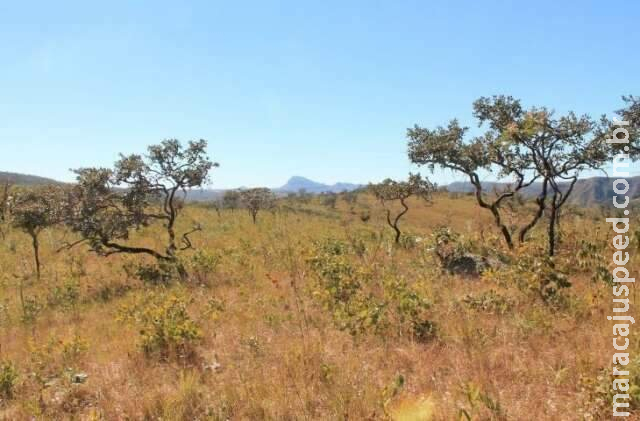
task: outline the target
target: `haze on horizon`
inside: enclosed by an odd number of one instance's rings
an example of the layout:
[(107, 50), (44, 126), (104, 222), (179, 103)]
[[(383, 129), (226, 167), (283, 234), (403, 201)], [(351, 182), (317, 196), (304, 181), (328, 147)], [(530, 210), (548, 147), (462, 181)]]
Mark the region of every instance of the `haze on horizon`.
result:
[[(481, 5), (470, 1), (444, 2), (396, 2), (372, 6), (370, 2), (325, 2), (314, 5), (291, 2), (252, 2), (240, 5), (219, 2), (189, 1), (187, 7), (169, 2), (139, 2), (113, 1), (107, 7), (78, 1), (57, 2), (29, 1), (0, 4), (0, 92), (0, 170), (31, 174), (67, 181), (74, 180), (69, 168), (110, 165), (121, 153), (141, 153), (146, 146), (167, 138), (208, 139), (210, 156), (222, 165), (212, 174), (212, 189), (263, 185), (275, 188), (296, 174), (327, 184), (338, 182), (366, 183), (390, 176), (401, 178), (413, 169), (406, 156), (405, 129), (416, 123), (430, 128), (456, 118), (474, 128), (470, 104), (481, 95), (508, 94), (522, 99), (525, 104), (599, 115), (622, 107), (620, 95), (633, 93), (640, 84), (637, 73), (640, 63), (636, 54), (626, 54), (621, 62), (615, 55), (636, 49), (639, 32), (640, 5), (635, 2), (540, 2), (514, 5), (499, 0)], [(463, 176), (440, 171), (430, 178), (440, 184), (464, 180)]]

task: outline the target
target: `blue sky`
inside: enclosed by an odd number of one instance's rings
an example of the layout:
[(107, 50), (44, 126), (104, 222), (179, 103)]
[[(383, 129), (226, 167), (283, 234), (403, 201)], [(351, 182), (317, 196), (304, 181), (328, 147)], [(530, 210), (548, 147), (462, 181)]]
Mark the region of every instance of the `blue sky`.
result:
[[(504, 93), (521, 98), (526, 105), (546, 105), (561, 112), (567, 110), (598, 115), (621, 108), (621, 94), (640, 94), (638, 42), (640, 38), (640, 3), (633, 1), (386, 1), (289, 1), (285, 2), (143, 1), (5, 1), (0, 1), (0, 170), (37, 174), (72, 181), (71, 167), (110, 165), (120, 153), (142, 152), (146, 145), (168, 138), (209, 140), (211, 157), (222, 165), (213, 175), (213, 187), (279, 186), (291, 175), (302, 175), (324, 182), (368, 182), (390, 177), (404, 177), (412, 168), (406, 157), (405, 129), (415, 123), (431, 127), (455, 117), (472, 126), (471, 103), (476, 97)], [(431, 177), (440, 183), (464, 179), (456, 174), (441, 172)]]

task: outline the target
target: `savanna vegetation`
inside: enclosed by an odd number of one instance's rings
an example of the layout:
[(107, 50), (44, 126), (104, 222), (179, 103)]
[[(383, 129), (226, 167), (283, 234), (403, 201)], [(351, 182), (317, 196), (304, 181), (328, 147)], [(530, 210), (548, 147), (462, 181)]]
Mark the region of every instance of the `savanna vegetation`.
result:
[[(227, 192), (218, 202), (190, 204), (187, 192), (215, 180), (216, 163), (207, 156), (205, 141), (167, 140), (139, 155), (122, 156), (111, 168), (78, 168), (76, 184), (37, 188), (5, 185), (0, 194), (0, 417), (4, 419), (153, 420), (300, 420), (435, 420), (610, 419), (612, 398), (611, 331), (611, 256), (614, 251), (607, 216), (618, 215), (613, 208), (581, 208), (570, 205), (571, 187), (581, 172), (602, 166), (617, 150), (603, 142), (611, 122), (569, 115), (556, 118), (545, 107), (526, 110), (510, 96), (477, 100), (473, 108), (486, 134), (469, 140), (457, 121), (433, 130), (416, 126), (409, 130), (409, 158), (416, 164), (449, 168), (467, 175), (475, 190), (472, 194), (452, 194), (413, 174), (407, 181), (388, 180), (358, 191), (338, 194), (277, 196), (263, 188)], [(629, 338), (633, 380), (630, 411), (636, 415), (640, 405), (640, 336), (635, 330)], [(639, 269), (640, 219), (632, 213), (629, 270)], [(483, 191), (479, 173), (490, 170), (514, 182), (501, 191)], [(622, 114), (637, 125), (638, 99), (629, 96)], [(541, 190), (535, 197), (521, 195), (522, 189), (537, 182)], [(628, 295), (638, 302), (634, 284)]]

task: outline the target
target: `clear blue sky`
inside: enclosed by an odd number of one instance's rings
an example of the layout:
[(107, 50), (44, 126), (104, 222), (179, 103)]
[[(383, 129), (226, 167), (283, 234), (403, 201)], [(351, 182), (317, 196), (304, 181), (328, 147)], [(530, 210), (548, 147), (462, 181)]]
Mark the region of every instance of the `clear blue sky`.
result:
[[(214, 188), (247, 185), (280, 186), (291, 175), (302, 175), (324, 182), (367, 182), (389, 177), (404, 177), (412, 168), (407, 161), (405, 131), (415, 123), (431, 127), (458, 116), (465, 124), (472, 124), (470, 104), (479, 96), (505, 93), (521, 98), (526, 105), (546, 105), (562, 111), (597, 114), (609, 113), (621, 106), (620, 94), (640, 94), (640, 3), (636, 1), (315, 1), (225, 1), (0, 1), (0, 170), (37, 174), (71, 181), (70, 167), (110, 165), (120, 152), (142, 152), (146, 145), (171, 137), (182, 139), (204, 138), (210, 141), (210, 155), (222, 165), (213, 175)], [(440, 182), (463, 179), (450, 173), (438, 173), (434, 178)]]

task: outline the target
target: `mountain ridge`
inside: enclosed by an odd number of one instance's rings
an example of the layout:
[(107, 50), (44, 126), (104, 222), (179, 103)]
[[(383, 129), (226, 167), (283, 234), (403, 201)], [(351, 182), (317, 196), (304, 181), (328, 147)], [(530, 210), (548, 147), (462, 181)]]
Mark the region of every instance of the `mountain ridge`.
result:
[(6, 172), (0, 171), (0, 184), (10, 183), (16, 185), (23, 185), (27, 186), (32, 185), (55, 184), (63, 184), (53, 179), (34, 175), (10, 172)]
[[(582, 206), (592, 206), (596, 204), (610, 204), (614, 195), (612, 182), (614, 178), (608, 177), (592, 177), (578, 180), (575, 186), (574, 191), (570, 199), (570, 203)], [(365, 186), (360, 184), (341, 182), (333, 184), (325, 184), (300, 176), (293, 176), (283, 186), (270, 189), (277, 194), (297, 193), (301, 191), (314, 194), (327, 193), (337, 193), (356, 190)], [(8, 183), (25, 186), (49, 184), (64, 184), (58, 181), (48, 178), (34, 175), (0, 171), (0, 184)], [(219, 199), (228, 190), (238, 190), (236, 189), (194, 189), (189, 192), (189, 201), (207, 201)], [(473, 186), (468, 182), (457, 181), (441, 187), (452, 193), (469, 193), (474, 191)], [(630, 186), (628, 194), (632, 201), (640, 201), (640, 176), (626, 177)], [(502, 182), (486, 181), (481, 184), (486, 191), (499, 190), (504, 188), (509, 184)], [(523, 194), (528, 197), (537, 196), (541, 191), (541, 183), (536, 183), (521, 190)], [(565, 191), (569, 183), (562, 183), (562, 187)]]
[[(613, 180), (616, 178), (608, 177), (592, 177), (578, 180), (569, 201), (570, 203), (582, 206), (591, 206), (597, 204), (602, 204), (611, 203), (612, 199), (615, 194), (613, 190)], [(635, 176), (631, 177), (623, 177), (629, 182), (629, 192), (626, 193), (632, 200), (640, 197), (640, 176)], [(450, 192), (467, 193), (475, 191), (470, 182), (454, 182), (444, 187)], [(521, 190), (523, 195), (529, 197), (540, 195), (542, 188), (541, 183), (535, 183)], [(495, 189), (500, 190), (506, 187), (510, 183), (486, 181), (481, 183), (483, 188), (488, 192)], [(559, 184), (561, 188), (564, 192), (569, 188), (569, 182)]]
[(355, 190), (363, 187), (363, 185), (350, 183), (340, 182), (330, 185), (317, 182), (301, 176), (293, 176), (288, 180), (286, 184), (273, 190), (277, 192), (289, 193), (294, 192), (296, 193), (302, 190), (308, 193), (312, 193), (316, 194), (321, 193), (337, 193)]

